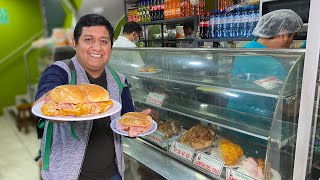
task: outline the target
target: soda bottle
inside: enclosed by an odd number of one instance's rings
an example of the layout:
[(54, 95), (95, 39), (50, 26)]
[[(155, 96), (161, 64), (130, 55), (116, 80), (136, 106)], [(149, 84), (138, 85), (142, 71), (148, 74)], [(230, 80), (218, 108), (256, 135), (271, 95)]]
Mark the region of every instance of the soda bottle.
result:
[(215, 11), (212, 11), (212, 14), (210, 18), (209, 25), (209, 38), (211, 39), (215, 38), (215, 27), (214, 29), (215, 25)]
[(240, 35), (240, 26), (241, 22), (240, 15), (240, 8), (237, 8), (235, 11), (234, 20), (234, 24), (235, 28), (234, 26), (235, 32), (235, 36), (233, 37), (238, 38), (242, 37)]
[(209, 39), (209, 30), (210, 16), (210, 12), (206, 12), (206, 16), (205, 17), (203, 29), (204, 39)]
[(220, 11), (218, 10), (216, 14), (216, 18), (214, 19), (216, 19), (215, 28), (216, 33), (215, 37), (217, 38), (221, 38), (222, 36), (221, 24), (221, 20)]
[(185, 13), (184, 4), (184, 0), (180, 0), (180, 15), (181, 17), (185, 17)]
[(235, 31), (234, 16), (234, 10), (231, 10), (229, 13), (228, 21), (229, 37), (230, 38), (235, 38)]
[(164, 0), (160, 0), (160, 19), (163, 20), (164, 19), (164, 15), (165, 7)]
[(200, 38), (203, 39), (204, 39), (204, 35), (205, 37), (204, 32), (204, 22), (205, 20), (203, 12), (200, 17), (199, 27), (200, 31)]

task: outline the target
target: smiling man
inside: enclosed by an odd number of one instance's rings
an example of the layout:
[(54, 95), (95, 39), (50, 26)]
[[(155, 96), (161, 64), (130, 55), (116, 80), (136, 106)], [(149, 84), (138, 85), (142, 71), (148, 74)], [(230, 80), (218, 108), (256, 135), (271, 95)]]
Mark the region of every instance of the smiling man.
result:
[[(66, 122), (62, 123), (53, 123), (52, 134), (48, 133), (49, 122), (47, 122), (44, 130), (44, 135), (42, 139), (41, 156), (44, 165), (42, 171), (42, 175), (43, 179), (75, 180), (78, 179), (82, 180), (91, 179), (101, 180), (112, 179), (112, 180), (123, 179), (124, 169), (124, 164), (122, 150), (121, 137), (113, 132), (110, 127), (110, 121), (127, 112), (135, 111), (132, 101), (131, 94), (129, 88), (121, 86), (126, 84), (127, 80), (123, 75), (112, 70), (107, 64), (112, 51), (113, 39), (114, 33), (113, 28), (109, 22), (105, 17), (95, 14), (89, 14), (80, 18), (76, 25), (74, 32), (73, 46), (76, 51), (76, 55), (71, 60), (57, 61), (46, 69), (40, 80), (36, 100), (40, 101), (44, 99), (49, 91), (57, 86), (70, 83), (73, 77), (71, 71), (75, 71), (77, 84), (89, 83), (99, 85), (105, 88), (110, 94), (110, 98), (114, 100), (122, 103), (122, 110), (112, 116), (91, 121)], [(49, 136), (52, 136), (51, 146), (47, 144)], [(147, 109), (146, 114), (151, 112)], [(50, 157), (45, 155), (49, 153)]]

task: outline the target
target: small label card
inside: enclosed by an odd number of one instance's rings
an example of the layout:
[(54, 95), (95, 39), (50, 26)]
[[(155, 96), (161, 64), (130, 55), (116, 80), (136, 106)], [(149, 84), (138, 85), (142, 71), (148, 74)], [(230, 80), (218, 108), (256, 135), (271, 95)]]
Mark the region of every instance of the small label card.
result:
[(264, 88), (268, 90), (270, 90), (277, 87), (281, 84), (283, 84), (283, 82), (275, 77), (273, 76), (269, 76), (271, 77), (262, 78), (264, 79), (255, 80), (254, 82)]
[(146, 102), (154, 104), (158, 106), (162, 106), (164, 100), (166, 96), (163, 94), (156, 93), (152, 92), (149, 92), (148, 96), (146, 98)]
[(227, 168), (226, 171), (226, 180), (255, 180), (255, 179), (251, 177), (246, 175), (239, 172), (234, 169), (230, 168)]
[(153, 142), (159, 145), (162, 145), (164, 139), (164, 135), (163, 137), (162, 133), (160, 133), (156, 131), (157, 132), (155, 132), (151, 134), (147, 135), (147, 138)]
[(197, 153), (195, 157), (193, 163), (194, 164), (210, 172), (219, 176), (221, 175), (223, 167), (224, 167), (224, 163), (223, 161), (213, 157), (207, 154), (203, 153)]
[(193, 149), (182, 144), (176, 141), (173, 141), (170, 148), (170, 152), (178, 156), (187, 160), (192, 161), (192, 159), (194, 155), (194, 151)]

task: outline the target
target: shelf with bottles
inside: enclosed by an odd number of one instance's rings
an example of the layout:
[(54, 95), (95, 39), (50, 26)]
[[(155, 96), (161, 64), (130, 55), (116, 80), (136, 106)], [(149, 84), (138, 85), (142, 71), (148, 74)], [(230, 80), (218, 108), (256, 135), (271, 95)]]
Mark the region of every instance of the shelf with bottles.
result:
[(174, 19), (179, 19), (178, 21), (184, 20), (179, 18), (191, 18), (197, 15), (199, 16), (204, 11), (205, 7), (205, 0), (200, 0), (198, 6), (192, 6), (189, 0), (143, 0), (139, 1), (134, 1), (136, 5), (132, 8), (128, 8), (127, 15), (128, 22), (132, 21), (145, 24), (149, 24), (152, 22), (156, 22), (151, 24), (157, 24), (162, 23), (162, 20), (165, 20), (165, 22), (169, 22), (173, 21), (171, 22), (175, 22), (178, 20), (173, 20)]
[(259, 7), (251, 5), (252, 6), (235, 5), (221, 11), (219, 10), (212, 11), (212, 13), (208, 12), (201, 14), (199, 23), (200, 37), (203, 41), (208, 41), (208, 39), (213, 39), (212, 42), (223, 41), (239, 41), (252, 40), (254, 37), (252, 32), (256, 25), (259, 19)]

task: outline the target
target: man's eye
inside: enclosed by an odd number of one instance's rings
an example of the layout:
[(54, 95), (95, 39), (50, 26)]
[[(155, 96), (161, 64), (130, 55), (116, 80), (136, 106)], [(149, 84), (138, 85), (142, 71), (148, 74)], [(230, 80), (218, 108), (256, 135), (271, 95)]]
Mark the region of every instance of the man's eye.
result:
[(108, 44), (108, 41), (106, 40), (101, 40), (101, 43), (104, 44)]
[(90, 38), (85, 38), (85, 41), (88, 42), (92, 42), (92, 39)]

